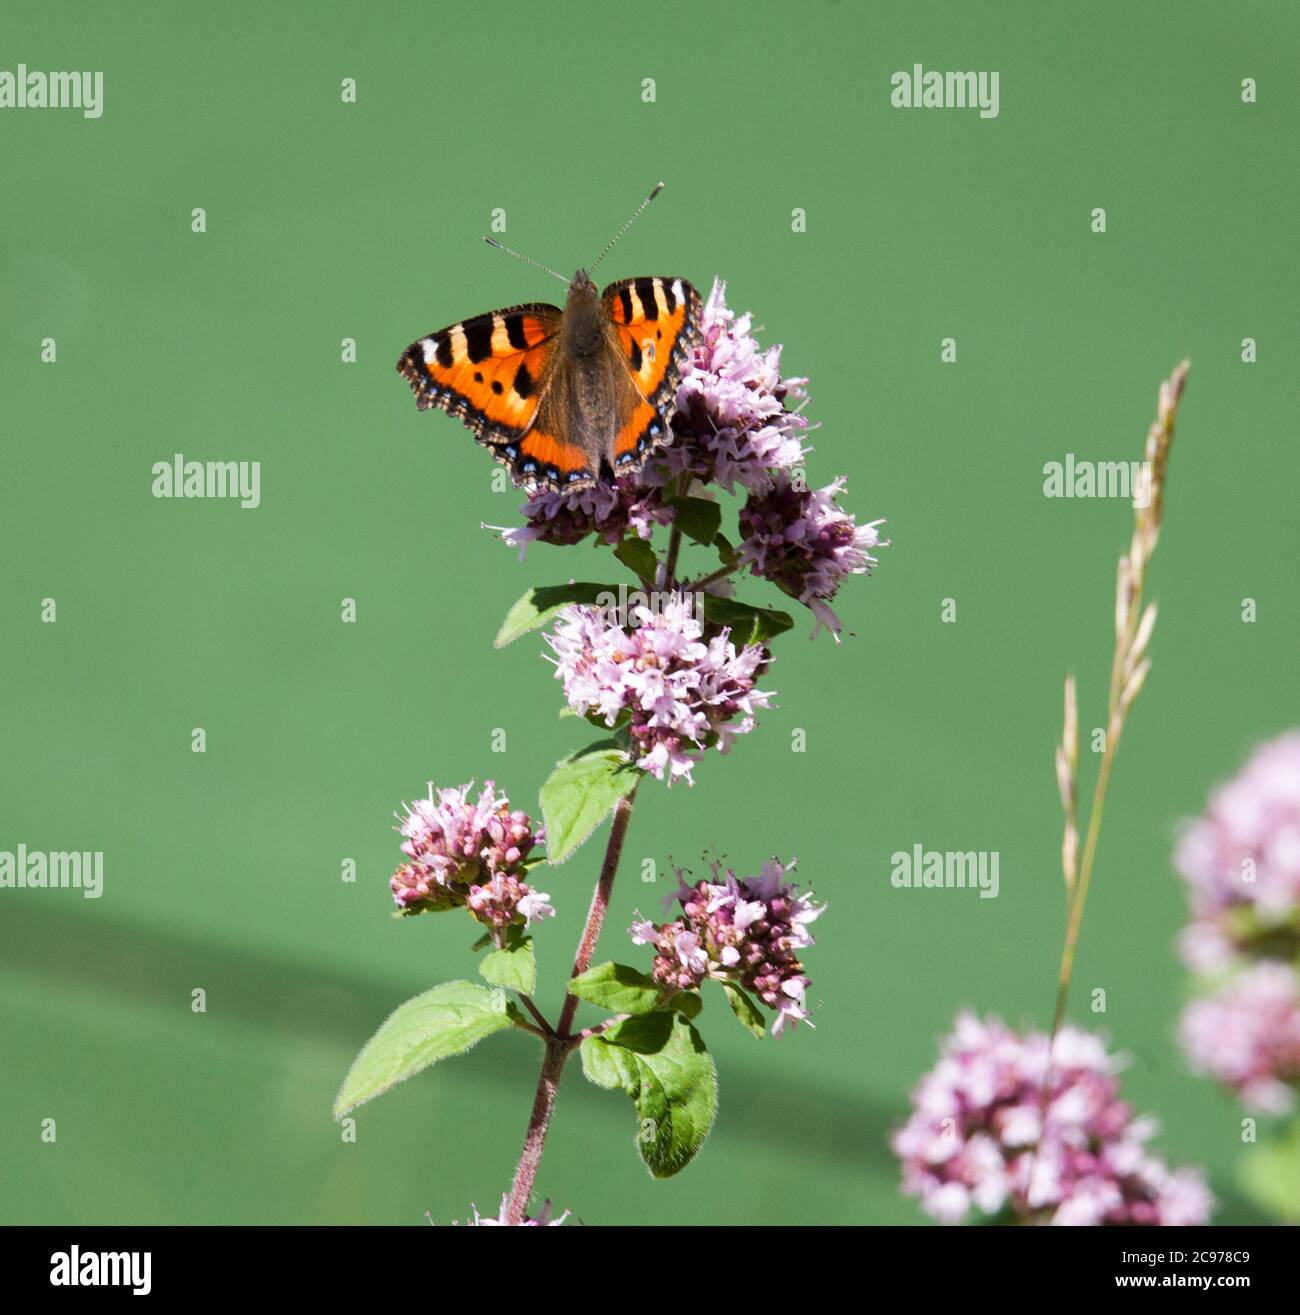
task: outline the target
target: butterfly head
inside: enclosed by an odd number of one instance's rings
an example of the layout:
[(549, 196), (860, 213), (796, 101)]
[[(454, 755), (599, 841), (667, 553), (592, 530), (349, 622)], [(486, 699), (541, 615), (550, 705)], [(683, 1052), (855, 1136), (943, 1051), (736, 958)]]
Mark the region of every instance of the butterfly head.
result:
[(565, 308), (563, 333), (567, 350), (584, 357), (599, 350), (605, 342), (605, 313), (602, 308), (596, 285), (587, 272), (579, 268), (570, 284)]

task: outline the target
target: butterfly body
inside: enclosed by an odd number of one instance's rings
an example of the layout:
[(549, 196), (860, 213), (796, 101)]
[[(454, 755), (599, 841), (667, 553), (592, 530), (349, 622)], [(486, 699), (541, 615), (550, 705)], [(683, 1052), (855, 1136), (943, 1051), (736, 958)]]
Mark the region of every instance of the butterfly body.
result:
[(520, 305), (478, 316), (420, 339), (404, 352), (396, 367), (410, 382), (420, 409), (438, 407), (463, 421), (523, 487), (578, 491), (639, 468), (669, 438), (679, 376), (699, 329), (699, 294), (684, 279), (641, 278), (618, 281), (599, 294), (588, 273), (579, 269), (571, 283), (564, 311), (547, 304)]

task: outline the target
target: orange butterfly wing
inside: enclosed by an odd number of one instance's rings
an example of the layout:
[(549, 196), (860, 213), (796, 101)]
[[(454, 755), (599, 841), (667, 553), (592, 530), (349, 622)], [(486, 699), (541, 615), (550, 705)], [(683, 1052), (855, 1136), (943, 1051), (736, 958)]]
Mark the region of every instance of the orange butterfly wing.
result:
[(518, 455), (513, 464), (516, 480), (522, 483), (532, 483), (559, 491), (586, 488), (596, 482), (591, 467), (591, 460), (585, 448), (547, 430), (544, 416), (542, 421), (525, 435), (518, 444)]
[(448, 327), (415, 342), (401, 355), (396, 367), (410, 383), (420, 409), (440, 408), (461, 419), (503, 464), (516, 467), (521, 459), (520, 444), (532, 425), (545, 392), (562, 315), (559, 308), (546, 304), (526, 304), (484, 314)]
[(499, 461), (510, 469), (516, 484), (582, 488), (594, 481), (586, 451), (537, 422), (553, 376), (562, 312), (549, 304), (525, 304), (474, 317), (416, 341), (400, 358), (397, 368), (410, 382), (420, 409), (440, 408), (463, 421)]
[(614, 440), (615, 469), (641, 465), (652, 450), (669, 440), (680, 375), (698, 333), (701, 307), (699, 294), (688, 281), (678, 278), (644, 277), (610, 283), (601, 294), (602, 303), (614, 324), (623, 357), (641, 399), (624, 420)]

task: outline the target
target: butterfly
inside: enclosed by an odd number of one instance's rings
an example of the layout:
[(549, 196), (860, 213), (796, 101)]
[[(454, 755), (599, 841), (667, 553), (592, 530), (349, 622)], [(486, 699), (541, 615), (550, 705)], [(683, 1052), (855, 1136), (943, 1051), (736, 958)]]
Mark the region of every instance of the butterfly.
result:
[(515, 484), (574, 492), (640, 469), (657, 448), (669, 441), (678, 383), (698, 331), (701, 298), (691, 284), (680, 278), (646, 277), (616, 281), (599, 293), (589, 274), (579, 269), (572, 280), (564, 309), (541, 303), (524, 304), (476, 316), (419, 339), (402, 354), (397, 368), (410, 382), (420, 409), (440, 408), (461, 419), (510, 471)]
[[(681, 373), (699, 333), (700, 295), (688, 281), (675, 277), (643, 277), (615, 281), (599, 293), (589, 273), (581, 268), (570, 282), (564, 310), (546, 303), (522, 304), (475, 316), (417, 340), (401, 355), (396, 368), (409, 381), (420, 409), (440, 408), (463, 421), (497, 461), (507, 466), (515, 483), (534, 490), (579, 491), (641, 469), (656, 449), (672, 440), (671, 424)], [(662, 187), (660, 183), (600, 255), (594, 268)]]

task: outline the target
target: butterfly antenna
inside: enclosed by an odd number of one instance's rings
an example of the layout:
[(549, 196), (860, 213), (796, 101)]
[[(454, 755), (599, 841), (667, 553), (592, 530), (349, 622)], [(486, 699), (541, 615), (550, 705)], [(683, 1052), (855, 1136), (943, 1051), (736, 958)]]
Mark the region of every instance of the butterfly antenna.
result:
[(568, 286), (570, 280), (544, 265), (508, 247), (491, 237), (485, 236), (484, 241), (488, 244), (504, 251), (527, 263), (532, 265), (555, 277)]
[(593, 270), (598, 266), (615, 244), (627, 231), (655, 197), (659, 194), (665, 185), (661, 180), (653, 189), (629, 219), (622, 227), (610, 240), (604, 249), (589, 268), (589, 272)]

